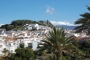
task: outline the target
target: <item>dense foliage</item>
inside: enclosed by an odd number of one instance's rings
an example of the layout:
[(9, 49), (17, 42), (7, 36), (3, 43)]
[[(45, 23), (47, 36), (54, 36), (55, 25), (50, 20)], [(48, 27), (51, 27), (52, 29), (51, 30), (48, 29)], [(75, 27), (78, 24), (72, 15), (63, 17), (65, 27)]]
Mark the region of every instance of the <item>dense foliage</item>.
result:
[(31, 48), (18, 48), (18, 50), (17, 48), (15, 52), (17, 53), (14, 55), (14, 59), (12, 60), (34, 60), (34, 56), (33, 51)]
[[(82, 17), (80, 18), (76, 21), (75, 20), (75, 24), (81, 24), (74, 29), (78, 32), (82, 32), (80, 31), (84, 30), (88, 31), (90, 29), (89, 25), (90, 27), (90, 13), (86, 12), (86, 13), (79, 15)], [(90, 7), (88, 6), (87, 7), (87, 8), (90, 12)]]
[(15, 20), (13, 21), (9, 24), (2, 25), (0, 28), (3, 28), (7, 30), (24, 30), (24, 25), (27, 24), (37, 24), (47, 26), (52, 27), (53, 26), (48, 20), (46, 21), (42, 21), (44, 20), (39, 21), (27, 20)]
[[(65, 59), (67, 58), (65, 56), (71, 57), (71, 56), (75, 58), (75, 57), (79, 58), (78, 57), (77, 55), (79, 55), (83, 53), (81, 52), (80, 51), (77, 47), (78, 46), (73, 45), (72, 42), (74, 38), (75, 37), (71, 37), (67, 38), (65, 36), (66, 34), (63, 29), (57, 28), (58, 29), (54, 28), (53, 29), (52, 31), (49, 31), (49, 36), (47, 33), (46, 38), (46, 40), (42, 40), (43, 43), (39, 43), (38, 50), (38, 52), (41, 51), (39, 52), (43, 51), (48, 52), (52, 55), (56, 56), (55, 60), (62, 60), (62, 58)], [(78, 54), (76, 54), (76, 53), (77, 53)]]
[[(18, 48), (14, 51), (17, 53), (10, 53), (6, 56), (3, 56), (3, 60), (34, 60), (34, 50), (33, 52), (32, 48), (27, 48), (29, 47), (26, 48), (25, 49), (23, 44), (20, 44), (20, 48)], [(4, 51), (6, 51), (5, 49)]]
[(1, 26), (1, 28), (3, 28), (7, 30), (20, 30), (24, 29), (24, 25), (26, 24), (30, 24), (35, 22), (34, 21), (28, 20), (14, 20), (16, 21), (12, 21), (11, 24), (6, 24)]

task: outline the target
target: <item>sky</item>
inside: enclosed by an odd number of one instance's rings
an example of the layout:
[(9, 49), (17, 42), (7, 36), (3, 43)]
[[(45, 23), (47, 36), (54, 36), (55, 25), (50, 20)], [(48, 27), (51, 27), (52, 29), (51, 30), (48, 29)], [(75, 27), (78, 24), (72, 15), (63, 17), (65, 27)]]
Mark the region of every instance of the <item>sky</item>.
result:
[(86, 12), (89, 12), (87, 9), (86, 5), (90, 6), (90, 0), (0, 0), (0, 24), (9, 24), (14, 20), (23, 19), (36, 20), (34, 21), (45, 20), (45, 21), (48, 20), (52, 22), (52, 23), (58, 25), (56, 24), (61, 24), (65, 25), (63, 24), (69, 25), (73, 25), (75, 21), (79, 19), (80, 18), (81, 18), (80, 14), (82, 14)]

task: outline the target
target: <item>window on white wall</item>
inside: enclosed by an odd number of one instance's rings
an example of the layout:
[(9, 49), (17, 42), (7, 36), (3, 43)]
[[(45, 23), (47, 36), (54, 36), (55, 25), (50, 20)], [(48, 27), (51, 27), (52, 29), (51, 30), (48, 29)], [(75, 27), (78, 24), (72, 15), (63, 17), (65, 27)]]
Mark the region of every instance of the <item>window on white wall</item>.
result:
[(15, 42), (12, 44), (15, 45)]
[(28, 47), (32, 48), (32, 43), (28, 43)]

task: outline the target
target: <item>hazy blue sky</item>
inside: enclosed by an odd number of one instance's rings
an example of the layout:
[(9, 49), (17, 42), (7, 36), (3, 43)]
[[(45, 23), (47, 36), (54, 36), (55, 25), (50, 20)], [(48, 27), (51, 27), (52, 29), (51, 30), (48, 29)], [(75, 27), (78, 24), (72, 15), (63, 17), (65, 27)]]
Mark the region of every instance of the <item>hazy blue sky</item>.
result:
[(64, 22), (69, 24), (69, 23), (73, 24), (75, 20), (76, 21), (79, 17), (80, 19), (80, 14), (82, 14), (86, 12), (89, 12), (86, 7), (86, 5), (90, 6), (90, 0), (0, 0), (0, 24), (12, 23), (11, 22), (11, 21), (19, 19), (24, 19), (37, 20), (35, 21), (42, 20), (47, 20), (47, 19), (53, 22), (54, 23), (58, 22), (60, 23), (64, 23)]

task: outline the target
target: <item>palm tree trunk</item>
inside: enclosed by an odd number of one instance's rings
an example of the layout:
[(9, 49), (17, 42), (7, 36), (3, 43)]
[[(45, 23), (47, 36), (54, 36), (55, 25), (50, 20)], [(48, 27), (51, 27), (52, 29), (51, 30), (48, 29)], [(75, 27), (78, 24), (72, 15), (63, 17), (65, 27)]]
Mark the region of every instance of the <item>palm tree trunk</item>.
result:
[(60, 58), (60, 53), (58, 51), (56, 54), (57, 60), (61, 59)]
[(57, 46), (57, 52), (56, 54), (57, 60), (61, 59), (60, 58), (60, 51), (61, 53), (60, 48), (61, 47)]

